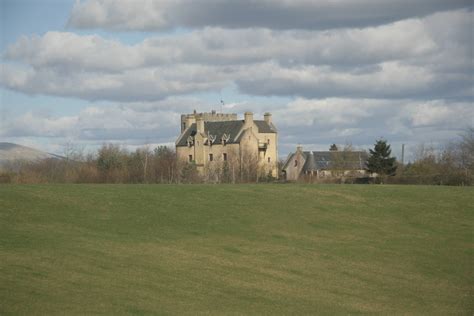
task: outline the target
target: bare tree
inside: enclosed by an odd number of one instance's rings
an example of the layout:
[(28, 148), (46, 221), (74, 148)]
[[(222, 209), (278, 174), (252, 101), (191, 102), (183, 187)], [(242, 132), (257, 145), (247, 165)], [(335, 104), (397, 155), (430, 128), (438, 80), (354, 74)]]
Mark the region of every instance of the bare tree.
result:
[(240, 157), (240, 175), (241, 173), (240, 181), (249, 183), (250, 182), (258, 182), (258, 173), (259, 169), (258, 160), (258, 154), (254, 152), (248, 148), (244, 146), (241, 150)]

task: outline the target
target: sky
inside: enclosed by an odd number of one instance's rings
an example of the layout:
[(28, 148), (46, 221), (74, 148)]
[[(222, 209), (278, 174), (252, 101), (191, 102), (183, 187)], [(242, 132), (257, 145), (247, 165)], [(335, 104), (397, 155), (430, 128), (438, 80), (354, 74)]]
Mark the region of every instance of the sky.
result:
[(271, 112), (279, 134), (279, 152), (282, 159), (299, 144), (306, 150), (327, 150), (332, 143), (367, 150), (381, 137), (389, 142), (398, 157), (403, 143), (409, 158), (420, 144), (440, 148), (474, 125), (473, 5), (467, 0), (212, 0), (193, 1), (187, 0), (0, 0), (0, 141), (22, 144), (60, 155), (70, 144), (85, 152), (92, 152), (105, 143), (115, 143), (132, 150), (140, 146), (173, 145), (179, 133), (181, 113), (218, 111), (236, 113), (242, 118), (245, 111), (253, 111), (255, 119), (262, 119), (265, 112)]

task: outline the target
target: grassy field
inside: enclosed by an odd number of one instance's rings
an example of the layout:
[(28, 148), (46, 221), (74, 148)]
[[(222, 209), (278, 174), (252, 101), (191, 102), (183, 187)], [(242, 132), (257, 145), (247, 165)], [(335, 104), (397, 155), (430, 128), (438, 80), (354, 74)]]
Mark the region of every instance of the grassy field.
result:
[(273, 185), (180, 185), (32, 185), (16, 186), (0, 185), (0, 314), (88, 314), (92, 313), (125, 314), (304, 314), (326, 313), (473, 314), (473, 250), (474, 188), (413, 186)]

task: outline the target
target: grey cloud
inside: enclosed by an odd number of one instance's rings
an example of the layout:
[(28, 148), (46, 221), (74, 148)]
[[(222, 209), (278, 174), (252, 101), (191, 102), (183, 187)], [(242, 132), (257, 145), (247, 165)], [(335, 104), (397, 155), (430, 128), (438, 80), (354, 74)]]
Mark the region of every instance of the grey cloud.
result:
[(41, 37), (22, 38), (6, 50), (5, 55), (8, 59), (25, 63), (19, 69), (9, 65), (4, 66), (1, 83), (8, 88), (32, 94), (46, 94), (77, 97), (89, 100), (133, 101), (162, 99), (171, 96), (206, 91), (215, 91), (234, 84), (244, 93), (265, 96), (303, 96), (308, 98), (341, 97), (372, 98), (469, 98), (473, 96), (472, 79), (472, 54), (469, 39), (473, 13), (462, 10), (435, 14), (420, 20), (412, 19), (372, 28), (325, 31), (274, 31), (262, 29), (230, 30), (211, 28), (175, 36), (150, 38), (136, 45), (128, 45), (96, 36), (57, 32), (49, 32)]
[[(208, 28), (190, 33), (171, 37), (153, 37), (135, 45), (129, 46), (113, 40), (108, 40), (95, 35), (78, 35), (66, 32), (49, 32), (41, 37), (22, 38), (8, 48), (5, 53), (6, 58), (24, 62), (35, 67), (49, 67), (66, 71), (78, 71), (82, 70), (104, 72), (117, 72), (131, 69), (181, 63), (228, 65), (250, 64), (270, 60), (275, 60), (282, 64), (292, 65), (305, 64), (321, 64), (351, 66), (365, 64), (373, 64), (388, 60), (404, 60), (430, 56), (438, 52), (439, 43), (435, 41), (426, 26), (426, 21), (408, 20), (376, 28), (341, 30), (327, 32), (311, 31), (273, 31), (262, 29), (228, 30), (217, 28)], [(450, 20), (467, 16), (466, 11), (444, 14)]]
[[(198, 108), (204, 108), (202, 101), (192, 98), (168, 98), (168, 99), (156, 102), (142, 102), (111, 105), (100, 104), (87, 106), (76, 115), (68, 116), (57, 116), (48, 111), (40, 110), (30, 111), (15, 117), (10, 114), (11, 118), (0, 126), (0, 137), (69, 137), (76, 140), (94, 140), (99, 141), (129, 140), (143, 141), (148, 140), (160, 143), (170, 140), (176, 133), (179, 128), (179, 112), (191, 112), (191, 107)], [(181, 103), (185, 106), (177, 106)]]
[(23, 38), (6, 50), (5, 55), (9, 60), (23, 64), (4, 64), (0, 82), (4, 87), (30, 94), (40, 94), (76, 97), (88, 100), (110, 100), (123, 102), (160, 100), (170, 96), (215, 91), (236, 85), (242, 93), (261, 96), (299, 96), (309, 98), (344, 97), (363, 98), (427, 98), (431, 99), (444, 98), (465, 100), (473, 97), (472, 76), (473, 71), (471, 42), (473, 13), (465, 9), (434, 14), (422, 19), (411, 19), (377, 27), (323, 31), (274, 31), (266, 29), (229, 30), (220, 28), (209, 28), (180, 35), (149, 38), (135, 45), (129, 45), (97, 36), (58, 32), (49, 32), (40, 37)]
[(286, 68), (274, 63), (267, 63), (252, 67), (248, 72), (237, 79), (236, 83), (241, 92), (252, 95), (297, 96), (302, 96), (308, 98), (345, 97), (360, 98), (429, 98), (447, 98), (468, 99), (473, 97), (470, 78), (470, 74), (458, 73), (445, 74), (436, 72), (430, 68), (396, 62), (386, 62), (368, 72), (342, 72), (326, 66), (320, 67), (304, 66)]
[[(258, 104), (252, 108), (257, 110), (256, 117), (267, 111), (273, 112), (273, 119), (279, 131), (279, 142), (280, 154), (284, 155), (293, 150), (297, 144), (302, 144), (309, 150), (325, 149), (332, 143), (342, 144), (351, 143), (358, 148), (368, 148), (377, 138), (384, 137), (397, 147), (403, 143), (410, 147), (423, 142), (436, 146), (457, 137), (465, 128), (474, 126), (474, 109), (470, 102), (451, 102), (443, 100), (421, 101), (408, 99), (400, 100), (374, 99), (362, 99), (358, 100), (339, 98), (317, 99), (298, 99), (285, 103)], [(28, 113), (12, 119), (7, 125), (0, 127), (0, 137), (13, 140), (28, 137), (46, 137), (67, 138), (73, 143), (84, 144), (100, 144), (106, 142), (139, 145), (165, 143), (172, 144), (179, 133), (179, 117), (181, 113), (190, 112), (191, 106), (176, 110), (172, 104), (192, 104), (200, 110), (207, 110), (202, 101), (190, 99), (169, 99), (159, 102), (110, 105), (90, 105), (76, 115), (56, 117), (46, 113)], [(233, 104), (230, 110), (241, 115), (250, 103)]]
[(451, 102), (440, 100), (427, 101), (409, 100), (365, 99), (356, 100), (350, 99), (331, 98), (327, 99), (297, 99), (291, 102), (285, 107), (274, 111), (274, 121), (278, 123), (280, 131), (280, 152), (286, 153), (295, 149), (296, 145), (301, 144), (308, 150), (326, 150), (331, 143), (343, 144), (350, 143), (357, 148), (369, 148), (377, 138), (385, 138), (396, 147), (397, 152), (400, 148), (402, 143), (406, 145), (408, 150), (421, 143), (428, 143), (438, 148), (448, 141), (455, 139), (467, 128), (474, 126), (474, 109), (470, 102)]
[(101, 28), (117, 30), (164, 30), (178, 28), (197, 28), (209, 26), (214, 26), (226, 28), (245, 28), (252, 27), (276, 29), (302, 29), (321, 30), (337, 28), (365, 27), (385, 24), (404, 19), (428, 15), (436, 12), (470, 7), (471, 3), (467, 0), (400, 0), (396, 1), (388, 0), (361, 0), (357, 1), (347, 0), (340, 1), (320, 0), (230, 0), (226, 1), (206, 0), (202, 1), (172, 0), (157, 1), (147, 0), (123, 1), (101, 0), (77, 1), (72, 10), (68, 24), (72, 27), (83, 28)]
[(163, 99), (169, 96), (182, 95), (203, 91), (221, 89), (227, 84), (226, 75), (209, 66), (191, 65), (182, 65), (158, 67), (154, 68), (142, 68), (109, 74), (90, 72), (70, 72), (66, 73), (56, 68), (29, 68), (25, 69), (4, 65), (0, 83), (7, 88), (30, 94), (42, 94), (69, 97), (76, 97), (88, 100), (138, 101), (150, 101)]

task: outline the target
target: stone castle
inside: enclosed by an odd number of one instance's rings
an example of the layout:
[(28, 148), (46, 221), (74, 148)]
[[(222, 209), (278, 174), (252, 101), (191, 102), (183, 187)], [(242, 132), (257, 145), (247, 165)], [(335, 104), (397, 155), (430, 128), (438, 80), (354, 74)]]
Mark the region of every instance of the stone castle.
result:
[(271, 175), (276, 178), (278, 177), (278, 135), (277, 130), (272, 121), (271, 113), (264, 113), (264, 120), (254, 120), (253, 113), (245, 112), (243, 120), (239, 120), (236, 114), (226, 114), (213, 112), (207, 113), (199, 113), (195, 112), (191, 114), (182, 114), (181, 119), (181, 133), (176, 142), (176, 151), (178, 159), (183, 162), (190, 162), (195, 164), (199, 172), (203, 173), (214, 166), (225, 163), (233, 163), (243, 166), (244, 162), (251, 161), (258, 169), (260, 174)]

